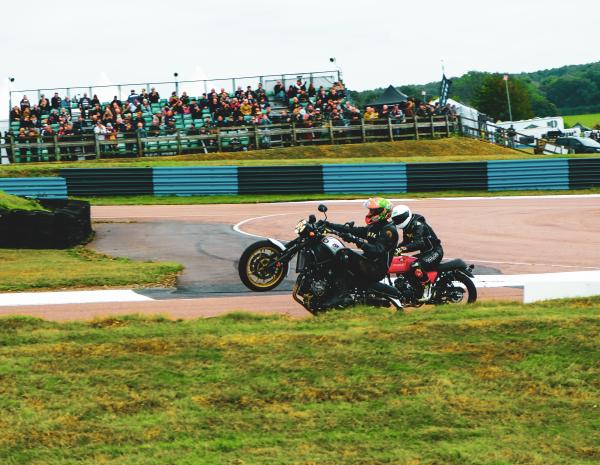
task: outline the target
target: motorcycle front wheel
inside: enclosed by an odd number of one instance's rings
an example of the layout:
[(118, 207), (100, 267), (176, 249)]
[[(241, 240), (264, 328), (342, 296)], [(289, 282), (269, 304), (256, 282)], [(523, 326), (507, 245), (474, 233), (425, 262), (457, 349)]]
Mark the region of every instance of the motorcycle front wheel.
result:
[(264, 292), (269, 291), (277, 287), (283, 280), (287, 274), (288, 270), (288, 263), (278, 262), (277, 258), (282, 251), (269, 241), (259, 241), (249, 246), (243, 253), (239, 261), (238, 268), (239, 275), (242, 282), (248, 289), (257, 292)]

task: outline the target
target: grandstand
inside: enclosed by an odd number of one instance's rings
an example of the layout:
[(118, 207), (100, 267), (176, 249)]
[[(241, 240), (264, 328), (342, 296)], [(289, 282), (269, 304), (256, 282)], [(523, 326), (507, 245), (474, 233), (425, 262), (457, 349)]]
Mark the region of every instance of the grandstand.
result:
[[(270, 147), (326, 143), (345, 143), (408, 138), (419, 138), (419, 127), (423, 135), (449, 134), (448, 111), (431, 107), (422, 102), (407, 102), (406, 115), (415, 117), (407, 125), (404, 113), (397, 105), (389, 109), (384, 105), (379, 109), (367, 108), (363, 115), (370, 127), (365, 128), (362, 111), (352, 105), (338, 71), (312, 72), (193, 81), (150, 82), (104, 86), (71, 87), (60, 89), (33, 89), (10, 92), (10, 126), (3, 145), (7, 160), (14, 162), (73, 160), (90, 158), (164, 155), (199, 152), (238, 151)], [(420, 117), (426, 118), (426, 122), (417, 123), (417, 112)]]

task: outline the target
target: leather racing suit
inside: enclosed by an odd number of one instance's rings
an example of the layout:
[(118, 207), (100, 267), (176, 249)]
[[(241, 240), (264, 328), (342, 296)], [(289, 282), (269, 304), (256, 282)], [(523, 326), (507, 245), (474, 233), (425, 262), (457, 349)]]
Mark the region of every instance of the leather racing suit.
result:
[(350, 249), (344, 249), (344, 253), (340, 254), (339, 265), (347, 270), (354, 285), (363, 288), (367, 288), (384, 278), (387, 273), (398, 242), (399, 236), (395, 225), (388, 221), (379, 221), (365, 227), (358, 227), (347, 225), (335, 224), (327, 222), (326, 227), (338, 232), (343, 240), (355, 243), (363, 252), (362, 254)]
[(443, 249), (440, 241), (430, 225), (428, 225), (424, 217), (414, 213), (412, 218), (408, 225), (403, 229), (403, 240), (399, 245), (398, 252), (419, 252), (416, 256), (419, 260), (412, 265), (416, 276), (422, 282), (427, 282), (427, 274), (424, 272), (434, 269), (441, 261), (443, 257)]

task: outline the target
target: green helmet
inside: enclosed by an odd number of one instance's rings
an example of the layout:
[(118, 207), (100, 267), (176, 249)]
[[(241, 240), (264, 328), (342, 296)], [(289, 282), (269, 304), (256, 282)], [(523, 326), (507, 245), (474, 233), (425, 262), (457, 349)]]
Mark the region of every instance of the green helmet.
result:
[(365, 202), (364, 206), (369, 209), (369, 212), (365, 218), (366, 225), (374, 224), (380, 221), (385, 221), (390, 218), (393, 206), (389, 200), (382, 198), (377, 197), (375, 198), (370, 198)]

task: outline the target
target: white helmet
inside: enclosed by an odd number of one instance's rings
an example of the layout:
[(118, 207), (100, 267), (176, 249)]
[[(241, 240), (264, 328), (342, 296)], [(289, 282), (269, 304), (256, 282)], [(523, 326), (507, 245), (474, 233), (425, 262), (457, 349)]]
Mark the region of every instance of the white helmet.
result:
[(396, 205), (392, 211), (391, 218), (394, 223), (398, 228), (402, 229), (406, 227), (410, 222), (412, 218), (412, 213), (409, 207), (405, 205)]

